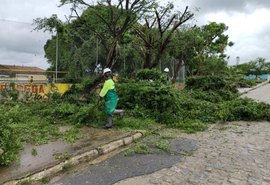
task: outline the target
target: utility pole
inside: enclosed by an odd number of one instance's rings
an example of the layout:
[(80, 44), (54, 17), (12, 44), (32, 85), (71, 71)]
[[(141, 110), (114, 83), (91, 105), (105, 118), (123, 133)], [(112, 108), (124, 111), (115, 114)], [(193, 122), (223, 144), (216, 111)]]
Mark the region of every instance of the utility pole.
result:
[(98, 57), (99, 53), (99, 47), (98, 49), (99, 45), (98, 41), (99, 42), (98, 37), (97, 36), (96, 41), (96, 67), (98, 64), (98, 59), (99, 55)]
[(59, 47), (59, 43), (58, 32), (56, 32), (56, 63), (55, 76), (56, 74), (55, 79), (55, 84), (57, 82), (58, 74), (58, 57)]

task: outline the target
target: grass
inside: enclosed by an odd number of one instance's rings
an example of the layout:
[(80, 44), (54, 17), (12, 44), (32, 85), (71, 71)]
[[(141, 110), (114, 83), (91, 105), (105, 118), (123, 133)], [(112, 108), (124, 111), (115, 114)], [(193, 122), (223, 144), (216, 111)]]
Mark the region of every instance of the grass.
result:
[(65, 153), (55, 153), (52, 155), (56, 158), (55, 159), (62, 161), (64, 161), (70, 159), (71, 155), (67, 152), (63, 152)]
[(31, 152), (32, 156), (37, 156), (38, 154), (36, 148), (33, 148)]
[(166, 141), (162, 140), (156, 143), (155, 144), (154, 146), (159, 149), (165, 152), (170, 152), (170, 145), (169, 141), (165, 140)]
[(154, 152), (145, 144), (141, 143), (137, 143), (134, 147), (129, 149), (125, 152), (125, 156), (131, 155), (134, 154), (151, 154)]
[(153, 120), (151, 119), (142, 119), (144, 118), (138, 119), (139, 118), (129, 117), (127, 116), (123, 118), (116, 118), (113, 124), (119, 128), (129, 129), (134, 130), (147, 130), (154, 127), (154, 126), (158, 124)]
[(72, 167), (73, 165), (70, 163), (65, 163), (62, 167), (63, 170), (66, 170)]

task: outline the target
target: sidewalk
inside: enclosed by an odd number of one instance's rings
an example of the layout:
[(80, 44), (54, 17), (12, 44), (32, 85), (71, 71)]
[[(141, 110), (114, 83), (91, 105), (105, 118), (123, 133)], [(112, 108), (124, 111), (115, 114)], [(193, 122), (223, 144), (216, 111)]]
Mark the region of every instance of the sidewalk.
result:
[[(107, 130), (86, 127), (82, 129), (83, 138), (75, 143), (68, 143), (64, 141), (59, 141), (51, 142), (44, 145), (36, 146), (29, 144), (25, 144), (24, 148), (20, 154), (20, 161), (8, 167), (0, 167), (0, 184), (10, 185), (17, 184), (29, 181), (35, 181), (40, 180), (44, 178), (52, 176), (62, 171), (65, 167), (65, 166), (76, 165), (80, 163), (92, 160), (99, 156), (110, 152), (125, 145), (127, 145), (138, 139), (142, 137), (142, 133), (138, 132), (125, 132), (120, 130), (114, 129)], [(35, 150), (37, 155), (32, 155)]]

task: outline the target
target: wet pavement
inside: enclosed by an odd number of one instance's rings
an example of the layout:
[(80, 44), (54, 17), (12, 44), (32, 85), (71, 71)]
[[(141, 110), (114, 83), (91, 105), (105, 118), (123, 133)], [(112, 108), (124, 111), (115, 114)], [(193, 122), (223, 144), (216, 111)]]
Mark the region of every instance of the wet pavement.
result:
[[(158, 137), (149, 136), (143, 139), (139, 143), (143, 143), (147, 145), (152, 152), (149, 154), (127, 154), (127, 151), (132, 150), (138, 143), (134, 146), (128, 150), (120, 153), (100, 163), (93, 165), (91, 165), (82, 170), (73, 173), (67, 174), (60, 179), (55, 182), (51, 182), (51, 185), (83, 185), (87, 184), (96, 185), (107, 185), (115, 183), (119, 181), (130, 177), (142, 175), (149, 174), (161, 169), (165, 168), (169, 168), (176, 163), (180, 162), (184, 155), (192, 153), (197, 147), (197, 143), (195, 140), (185, 139), (177, 138), (179, 139), (169, 139), (165, 140)], [(168, 145), (169, 149), (165, 151), (155, 147), (154, 144), (163, 141), (169, 141)]]
[(8, 167), (0, 167), (0, 184), (9, 181), (13, 179), (18, 179), (37, 172), (42, 171), (42, 170), (53, 166), (61, 162), (64, 158), (78, 155), (95, 148), (99, 146), (124, 137), (131, 133), (115, 129), (110, 130), (98, 129), (94, 128), (84, 127), (81, 132), (82, 138), (74, 144), (63, 141), (57, 141), (48, 143), (48, 144), (37, 146), (29, 144), (26, 144), (20, 154), (20, 160), (12, 165)]

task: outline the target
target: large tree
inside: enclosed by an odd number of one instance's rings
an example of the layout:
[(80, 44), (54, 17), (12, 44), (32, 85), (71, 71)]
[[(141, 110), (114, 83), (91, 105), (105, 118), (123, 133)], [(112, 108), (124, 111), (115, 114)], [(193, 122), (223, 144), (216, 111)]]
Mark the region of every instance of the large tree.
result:
[[(89, 9), (93, 10), (92, 12), (95, 18), (100, 24), (104, 26), (106, 32), (103, 32), (99, 29), (95, 27), (88, 27), (100, 38), (101, 42), (106, 50), (107, 54), (106, 61), (106, 67), (111, 68), (114, 64), (118, 56), (118, 47), (119, 43), (123, 38), (124, 34), (129, 30), (152, 5), (154, 1), (152, 0), (119, 0), (115, 1), (109, 0), (101, 0), (97, 1), (97, 5), (93, 5), (83, 0), (61, 0), (62, 5), (72, 3), (73, 5), (73, 11), (75, 11), (78, 19), (81, 19), (77, 12), (76, 8), (81, 6), (85, 6)], [(106, 7), (108, 11), (99, 11), (105, 7)]]
[(155, 68), (160, 64), (160, 60), (164, 54), (169, 45), (172, 40), (173, 33), (182, 25), (193, 17), (193, 15), (188, 9), (188, 7), (185, 8), (184, 12), (174, 12), (174, 7), (172, 3), (168, 3), (166, 7), (158, 6), (154, 7), (152, 11), (145, 15), (142, 24), (138, 24), (135, 27), (135, 31), (138, 36), (141, 40), (143, 44), (141, 47), (141, 49), (144, 59), (143, 68)]
[[(178, 60), (177, 64), (175, 66), (175, 75), (184, 63), (186, 67), (187, 75), (191, 76), (194, 75), (203, 75), (207, 73), (207, 69), (211, 66), (222, 66), (225, 67), (226, 65), (225, 59), (227, 58), (225, 51), (226, 47), (234, 45), (229, 41), (229, 37), (224, 33), (228, 28), (225, 24), (221, 23), (220, 24), (213, 22), (210, 23), (201, 27), (195, 26), (188, 28), (178, 30), (174, 35), (174, 42), (171, 47), (171, 55)], [(211, 73), (220, 73), (217, 71)], [(218, 70), (218, 67), (214, 68)], [(176, 77), (174, 76), (174, 81)]]

